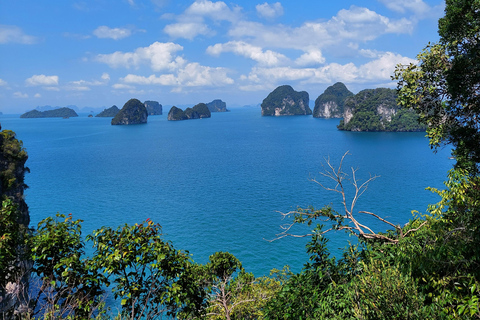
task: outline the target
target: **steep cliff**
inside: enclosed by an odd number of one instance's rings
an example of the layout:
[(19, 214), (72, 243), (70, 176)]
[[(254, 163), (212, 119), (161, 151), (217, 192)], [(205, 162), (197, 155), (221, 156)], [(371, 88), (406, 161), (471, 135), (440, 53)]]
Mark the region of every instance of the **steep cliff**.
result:
[(386, 88), (378, 88), (376, 89), (366, 89), (353, 96), (347, 98), (344, 103), (343, 118), (338, 126), (339, 130), (356, 131), (424, 131), (426, 128), (418, 123), (418, 117), (413, 110), (403, 109), (396, 103), (397, 94), (395, 90)]
[(309, 97), (308, 93), (304, 91), (300, 92), (295, 91), (291, 86), (285, 85), (277, 88), (266, 97), (261, 104), (262, 116), (272, 116), (295, 115), (309, 115), (313, 113), (309, 107)]
[(160, 104), (156, 101), (145, 101), (144, 104), (147, 110), (148, 115), (162, 115), (163, 113), (163, 109), (161, 104)]
[(111, 123), (113, 125), (123, 125), (142, 124), (147, 123), (148, 114), (144, 104), (137, 99), (131, 99), (126, 102), (124, 106), (112, 120)]
[(200, 103), (191, 108), (187, 108), (184, 112), (183, 110), (174, 106), (171, 108), (168, 114), (167, 119), (171, 121), (185, 120), (194, 119), (209, 118), (211, 117), (211, 113), (206, 104)]
[(345, 100), (349, 97), (354, 95), (347, 88), (342, 82), (338, 82), (333, 85), (328, 87), (315, 101), (315, 106), (313, 112), (313, 117), (320, 118), (341, 118), (343, 115), (343, 108)]
[(219, 99), (216, 99), (211, 102), (206, 104), (210, 112), (227, 112), (226, 103)]

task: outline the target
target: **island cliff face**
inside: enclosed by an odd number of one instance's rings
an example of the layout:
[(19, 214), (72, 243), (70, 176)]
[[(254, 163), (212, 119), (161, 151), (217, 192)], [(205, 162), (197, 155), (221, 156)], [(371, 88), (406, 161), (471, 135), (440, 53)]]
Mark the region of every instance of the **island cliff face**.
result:
[(315, 106), (313, 112), (313, 117), (318, 118), (343, 118), (343, 109), (345, 100), (349, 97), (354, 95), (347, 88), (342, 82), (338, 82), (333, 85), (328, 87), (315, 101)]
[(146, 107), (148, 115), (162, 115), (163, 113), (162, 105), (157, 102), (158, 101), (145, 101), (144, 104), (145, 108)]
[(385, 88), (378, 88), (376, 89), (368, 89), (360, 91), (359, 93), (346, 99), (344, 105), (343, 118), (338, 126), (339, 130), (356, 131), (424, 131), (426, 128), (418, 123), (418, 117), (413, 110), (407, 109), (403, 109), (396, 103), (397, 95), (396, 90)]
[(147, 123), (148, 114), (144, 104), (137, 99), (131, 99), (126, 102), (124, 106), (112, 120), (111, 123), (113, 125), (123, 125), (142, 124)]
[(94, 117), (112, 117), (112, 118), (116, 116), (120, 110), (116, 105), (113, 105), (113, 106), (107, 109), (105, 109), (101, 112)]
[(65, 118), (74, 117), (78, 117), (78, 115), (74, 110), (67, 107), (62, 107), (64, 108), (52, 109), (54, 110), (39, 111), (34, 109), (21, 115), (20, 118), (45, 118), (58, 117)]
[(219, 99), (216, 99), (211, 102), (206, 104), (210, 112), (227, 112), (226, 103)]
[(184, 111), (181, 109), (174, 106), (171, 108), (168, 114), (167, 119), (171, 121), (186, 120), (193, 119), (210, 118), (212, 114), (205, 103), (199, 103), (192, 108), (188, 108)]
[(308, 93), (304, 91), (300, 92), (295, 91), (292, 87), (288, 85), (278, 87), (266, 97), (261, 104), (262, 116), (276, 116), (299, 115), (311, 115), (312, 111), (309, 107), (309, 97)]

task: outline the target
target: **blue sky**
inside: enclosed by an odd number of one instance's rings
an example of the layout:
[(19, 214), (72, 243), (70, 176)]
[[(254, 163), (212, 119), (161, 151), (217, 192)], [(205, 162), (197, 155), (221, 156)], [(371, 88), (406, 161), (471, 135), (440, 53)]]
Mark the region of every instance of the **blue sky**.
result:
[(0, 111), (7, 113), (21, 113), (43, 105), (61, 106), (74, 105), (98, 109), (115, 105), (121, 107), (128, 99), (155, 100), (164, 105), (185, 105), (221, 99), (230, 107), (259, 104), (276, 86), (288, 84), (298, 91), (307, 91), (313, 101), (329, 86), (340, 80), (354, 93), (366, 88), (396, 87), (390, 78), (396, 64), (415, 62), (415, 57), (427, 43), (438, 41), (437, 21), (443, 14), (444, 2), (437, 0), (395, 0), (343, 1), (305, 0), (270, 2), (255, 1), (109, 0), (70, 1), (46, 0), (0, 0)]

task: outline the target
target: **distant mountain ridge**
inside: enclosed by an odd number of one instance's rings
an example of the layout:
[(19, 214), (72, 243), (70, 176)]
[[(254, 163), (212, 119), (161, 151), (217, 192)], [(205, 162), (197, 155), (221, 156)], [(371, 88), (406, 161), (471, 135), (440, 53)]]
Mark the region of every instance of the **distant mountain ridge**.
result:
[(20, 118), (43, 118), (60, 117), (65, 118), (74, 117), (78, 117), (78, 115), (74, 110), (67, 107), (66, 107), (55, 109), (43, 111), (39, 111), (35, 109), (27, 112), (21, 115)]

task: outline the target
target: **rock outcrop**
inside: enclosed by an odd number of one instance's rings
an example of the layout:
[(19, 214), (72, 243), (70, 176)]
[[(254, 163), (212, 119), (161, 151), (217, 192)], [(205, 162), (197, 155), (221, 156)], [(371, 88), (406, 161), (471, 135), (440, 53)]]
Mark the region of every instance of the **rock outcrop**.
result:
[(424, 131), (426, 128), (418, 123), (418, 117), (413, 110), (400, 108), (396, 101), (397, 95), (396, 90), (385, 88), (378, 88), (376, 89), (368, 89), (360, 91), (358, 94), (349, 97), (345, 100), (343, 114), (343, 118), (338, 126), (339, 130), (356, 131)]
[(163, 113), (163, 109), (161, 104), (160, 104), (156, 101), (145, 101), (144, 104), (145, 108), (146, 107), (148, 115), (162, 115)]
[(227, 112), (228, 110), (226, 107), (226, 103), (219, 99), (216, 99), (211, 102), (206, 104), (210, 112)]
[(168, 114), (167, 119), (171, 121), (185, 120), (194, 119), (209, 118), (211, 117), (211, 113), (206, 104), (202, 103), (199, 103), (192, 108), (188, 108), (184, 111), (181, 109), (174, 106), (171, 108)]
[(51, 110), (41, 111), (35, 110), (35, 109), (27, 112), (21, 115), (20, 118), (45, 118), (58, 117), (65, 118), (74, 117), (78, 117), (78, 115), (73, 109), (66, 107), (62, 107), (64, 108), (60, 108)]
[(343, 114), (343, 108), (345, 100), (349, 97), (354, 95), (347, 88), (342, 82), (338, 82), (331, 86), (330, 86), (315, 100), (315, 104), (313, 112), (313, 117), (320, 118), (342, 118)]
[(144, 104), (137, 99), (131, 99), (126, 102), (124, 106), (112, 120), (111, 123), (113, 125), (125, 125), (142, 124), (147, 123), (148, 114)]
[(309, 107), (309, 97), (308, 93), (304, 91), (300, 92), (295, 91), (291, 86), (287, 85), (279, 86), (265, 98), (261, 104), (262, 116), (277, 116), (300, 115), (311, 115), (312, 111)]
[(112, 107), (105, 109), (101, 112), (94, 117), (112, 117), (112, 118), (116, 116), (120, 110), (116, 105), (113, 105)]

